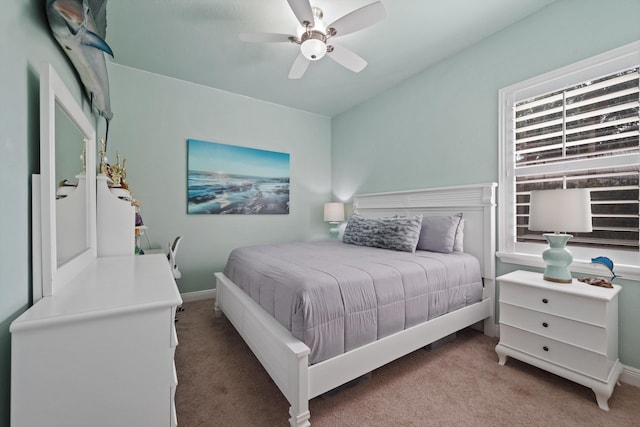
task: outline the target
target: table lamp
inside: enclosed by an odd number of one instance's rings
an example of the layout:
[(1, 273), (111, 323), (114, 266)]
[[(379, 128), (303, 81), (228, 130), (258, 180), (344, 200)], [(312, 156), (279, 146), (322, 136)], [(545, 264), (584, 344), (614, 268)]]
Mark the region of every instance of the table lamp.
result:
[(550, 246), (543, 253), (543, 259), (546, 264), (544, 279), (549, 281), (563, 283), (570, 283), (572, 279), (569, 267), (573, 259), (571, 252), (565, 248), (567, 241), (573, 237), (565, 232), (592, 232), (590, 189), (555, 189), (553, 190), (537, 190), (531, 191), (529, 217), (529, 230), (538, 231), (555, 232), (543, 234)]
[(330, 234), (332, 238), (337, 238), (339, 233), (338, 228), (339, 223), (345, 220), (344, 209), (344, 203), (337, 202), (324, 203), (324, 221), (328, 222), (333, 226), (330, 230)]

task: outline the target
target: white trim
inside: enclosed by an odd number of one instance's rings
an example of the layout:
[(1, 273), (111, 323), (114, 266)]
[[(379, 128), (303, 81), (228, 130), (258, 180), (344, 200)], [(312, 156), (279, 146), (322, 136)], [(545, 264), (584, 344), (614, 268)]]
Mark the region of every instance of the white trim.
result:
[(57, 214), (64, 218), (73, 219), (57, 212), (57, 206), (65, 206), (64, 199), (56, 199), (57, 184), (55, 173), (55, 117), (56, 105), (60, 106), (86, 139), (84, 160), (86, 184), (95, 182), (96, 132), (90, 120), (84, 113), (81, 106), (58, 75), (51, 64), (43, 63), (40, 67), (40, 204), (39, 212), (40, 218), (33, 219), (40, 222), (41, 266), (35, 266), (41, 271), (33, 277), (41, 276), (41, 282), (34, 281), (33, 286), (37, 287), (41, 285), (42, 289), (35, 289), (33, 293), (36, 297), (40, 296), (45, 297), (55, 294), (75, 276), (94, 261), (97, 256), (96, 193), (94, 185), (84, 185), (86, 196), (85, 203), (86, 209), (84, 213), (87, 219), (87, 248), (62, 265), (58, 265), (57, 246)]
[[(578, 83), (635, 67), (640, 66), (640, 40), (544, 74), (499, 90), (499, 115), (498, 119), (499, 155), (498, 163), (499, 171), (498, 202), (498, 256), (502, 262), (539, 267), (545, 266), (532, 259), (538, 258), (543, 249), (530, 251), (524, 248), (532, 248), (524, 244), (515, 242), (515, 204), (510, 202), (515, 194), (515, 186), (513, 161), (515, 157), (514, 148), (511, 143), (513, 136), (513, 120), (508, 119), (513, 112), (514, 102), (568, 87)], [(631, 280), (640, 280), (640, 261), (640, 253), (607, 249), (592, 256), (608, 256), (616, 262), (616, 273)], [(589, 273), (593, 271), (589, 266), (588, 261), (583, 261), (572, 264), (572, 271)], [(586, 252), (581, 248), (570, 248), (577, 260), (589, 260), (592, 249)], [(629, 157), (625, 157), (624, 162), (628, 161)]]
[(196, 301), (216, 298), (216, 288), (210, 289), (205, 290), (182, 293), (181, 295), (183, 302), (191, 302)]
[[(501, 90), (514, 93), (514, 100), (518, 101), (571, 86), (584, 81), (605, 76), (637, 66), (640, 62), (640, 40), (583, 60), (512, 85)], [(554, 85), (552, 89), (548, 89), (550, 85)]]
[(634, 368), (629, 366), (623, 365), (623, 369), (619, 379), (620, 381), (632, 386), (640, 388), (640, 369)]

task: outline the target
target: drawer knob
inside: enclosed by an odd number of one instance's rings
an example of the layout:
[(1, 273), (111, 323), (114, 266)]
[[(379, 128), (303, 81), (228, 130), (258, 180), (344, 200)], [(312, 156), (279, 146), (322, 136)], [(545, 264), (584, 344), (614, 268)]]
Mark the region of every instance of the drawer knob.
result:
[(548, 299), (544, 298), (543, 297), (542, 301), (545, 305), (546, 304), (548, 303)]
[(550, 351), (549, 350), (549, 348), (547, 346), (543, 346), (543, 350), (546, 352)]
[(542, 325), (543, 327), (547, 328), (549, 326), (547, 322), (543, 322)]

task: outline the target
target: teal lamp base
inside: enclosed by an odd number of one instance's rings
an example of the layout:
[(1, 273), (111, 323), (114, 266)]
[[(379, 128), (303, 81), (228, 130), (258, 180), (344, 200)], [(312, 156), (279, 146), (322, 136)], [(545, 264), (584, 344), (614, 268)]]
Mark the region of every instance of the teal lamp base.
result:
[(568, 240), (574, 236), (567, 234), (543, 234), (550, 246), (543, 253), (543, 259), (546, 263), (546, 267), (544, 273), (544, 279), (548, 281), (563, 283), (572, 283), (572, 277), (568, 267), (571, 263), (573, 259), (571, 252), (565, 247)]
[(339, 227), (338, 227), (340, 223), (338, 222), (331, 222), (330, 221), (331, 227), (329, 231), (331, 240), (332, 239), (338, 239), (339, 235)]

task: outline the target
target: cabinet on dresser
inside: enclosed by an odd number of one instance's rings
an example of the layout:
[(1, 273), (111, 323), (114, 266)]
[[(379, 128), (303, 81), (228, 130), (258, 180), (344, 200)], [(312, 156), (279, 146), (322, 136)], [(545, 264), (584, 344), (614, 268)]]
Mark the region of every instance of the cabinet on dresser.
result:
[(612, 289), (593, 286), (574, 280), (568, 284), (545, 281), (540, 273), (516, 271), (497, 278), (499, 283), (500, 341), (496, 347), (500, 365), (505, 365), (507, 355), (588, 387), (594, 391), (600, 408), (608, 411), (608, 400), (620, 375), (622, 367), (618, 359), (618, 295), (621, 287), (614, 285)]
[(108, 256), (133, 255), (135, 248), (135, 208), (132, 204), (133, 198), (128, 190), (118, 187), (110, 188), (111, 179), (101, 173), (96, 179), (97, 215), (97, 253), (98, 257)]
[(182, 301), (165, 256), (161, 255), (98, 258), (55, 295), (41, 299), (11, 324), (12, 343), (11, 421), (13, 427), (64, 426), (121, 426), (152, 427), (177, 425), (174, 402), (177, 380), (174, 362), (174, 352), (178, 342), (174, 325), (174, 311)]

